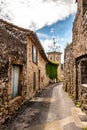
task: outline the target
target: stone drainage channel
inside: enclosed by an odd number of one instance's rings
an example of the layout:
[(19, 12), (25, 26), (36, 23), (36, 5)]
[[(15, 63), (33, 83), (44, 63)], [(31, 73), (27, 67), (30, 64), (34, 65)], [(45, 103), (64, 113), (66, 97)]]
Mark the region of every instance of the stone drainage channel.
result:
[(87, 126), (87, 122), (86, 122), (83, 120), (82, 119), (86, 116), (85, 113), (82, 112), (80, 108), (75, 107), (75, 106), (71, 99), (68, 95), (68, 94), (63, 91), (63, 85), (61, 84), (51, 84), (40, 93), (36, 96), (30, 100), (30, 101), (23, 105), (19, 112), (15, 115), (17, 116), (13, 116), (13, 118), (4, 124), (0, 127), (1, 128), (0, 130), (83, 130), (81, 129)]

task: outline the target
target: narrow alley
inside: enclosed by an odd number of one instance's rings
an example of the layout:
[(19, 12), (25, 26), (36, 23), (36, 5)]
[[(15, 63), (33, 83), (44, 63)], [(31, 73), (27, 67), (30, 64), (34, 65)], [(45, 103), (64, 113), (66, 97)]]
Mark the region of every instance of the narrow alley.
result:
[(43, 93), (38, 94), (38, 96), (36, 96), (23, 106), (16, 116), (12, 120), (5, 124), (1, 130), (21, 130), (82, 130), (81, 128), (87, 124), (86, 122), (81, 122), (80, 117), (80, 116), (85, 114), (79, 109), (81, 108), (76, 108), (74, 104), (68, 95), (68, 94), (63, 91), (62, 84), (53, 84), (44, 89), (42, 92)]
[(32, 0), (34, 1), (28, 0), (10, 0), (8, 1), (4, 0), (0, 0), (0, 130), (87, 130), (87, 0)]

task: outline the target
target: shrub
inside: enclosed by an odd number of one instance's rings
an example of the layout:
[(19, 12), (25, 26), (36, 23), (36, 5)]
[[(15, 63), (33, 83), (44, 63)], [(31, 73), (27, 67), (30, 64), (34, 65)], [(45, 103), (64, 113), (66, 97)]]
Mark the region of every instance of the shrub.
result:
[(57, 79), (58, 75), (58, 64), (50, 62), (46, 65), (46, 72), (49, 77), (49, 78), (53, 80), (53, 79)]

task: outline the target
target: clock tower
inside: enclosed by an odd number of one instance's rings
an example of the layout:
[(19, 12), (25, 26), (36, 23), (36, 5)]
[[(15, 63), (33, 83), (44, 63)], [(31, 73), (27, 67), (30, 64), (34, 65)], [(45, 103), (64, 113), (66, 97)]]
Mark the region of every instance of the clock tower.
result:
[(48, 54), (48, 59), (53, 62), (56, 63), (60, 64), (58, 66), (58, 79), (61, 80), (61, 55), (62, 53), (58, 50), (56, 49), (59, 48), (56, 44), (55, 39), (53, 39), (53, 44), (54, 45), (50, 46), (50, 51), (46, 54)]
[(49, 52), (47, 53), (48, 55), (48, 59), (51, 61), (59, 64), (58, 67), (58, 79), (61, 80), (61, 54), (63, 53), (59, 52)]

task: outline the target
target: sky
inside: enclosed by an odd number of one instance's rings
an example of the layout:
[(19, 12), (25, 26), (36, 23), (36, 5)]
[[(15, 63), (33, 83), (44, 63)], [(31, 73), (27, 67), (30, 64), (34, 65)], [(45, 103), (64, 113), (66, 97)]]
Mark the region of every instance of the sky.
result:
[[(36, 32), (39, 39), (46, 53), (51, 49), (53, 42), (53, 38), (55, 38), (56, 45), (58, 48), (58, 50), (64, 54), (64, 49), (67, 43), (71, 43), (72, 41), (72, 32), (73, 22), (75, 17), (76, 11), (77, 10), (75, 0), (0, 0), (0, 18), (3, 19), (4, 19), (17, 25), (24, 28), (32, 30)], [(62, 56), (62, 63), (63, 61), (63, 54)]]

